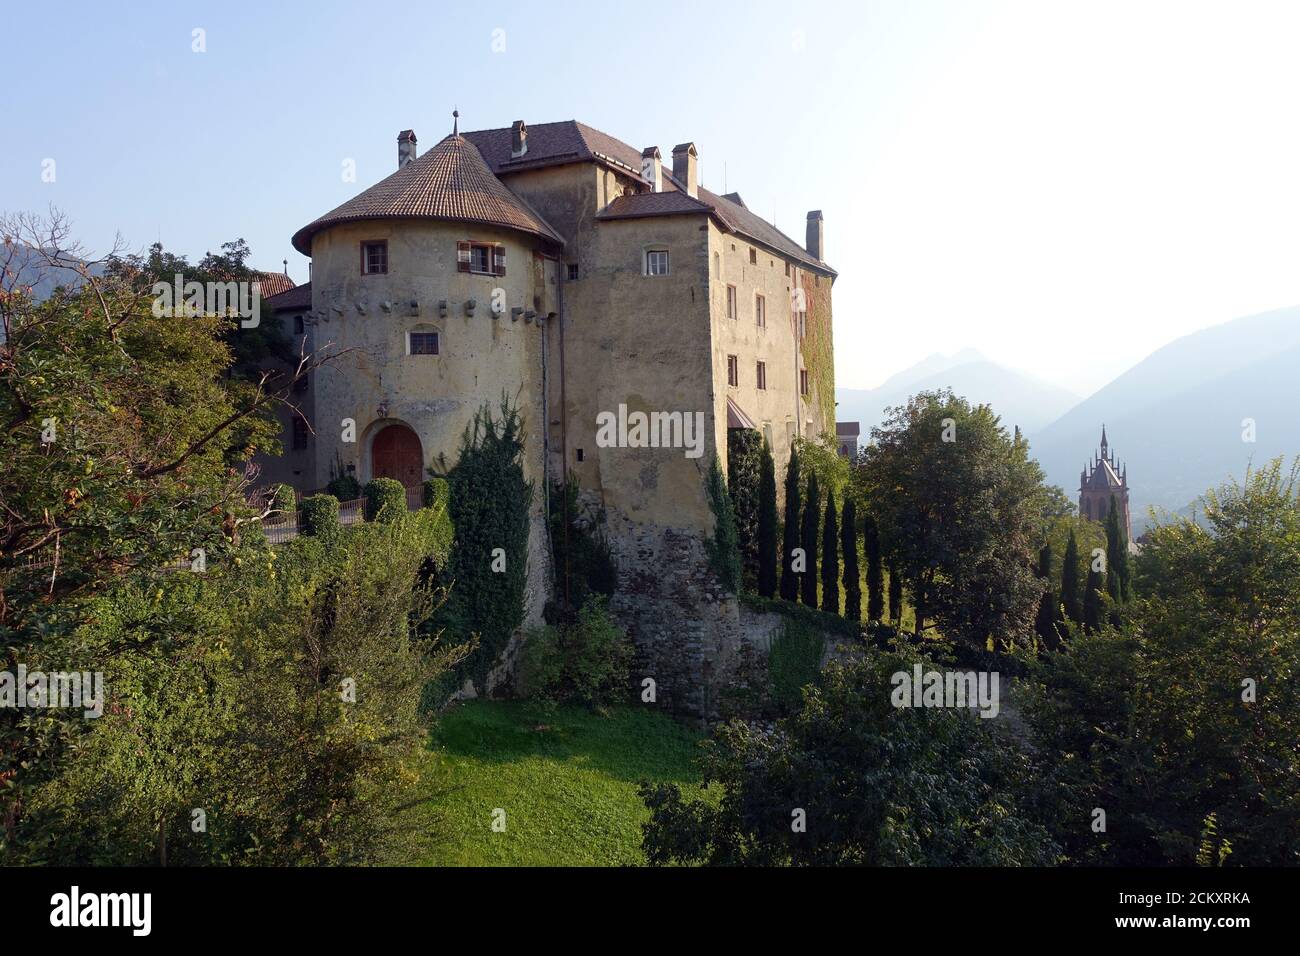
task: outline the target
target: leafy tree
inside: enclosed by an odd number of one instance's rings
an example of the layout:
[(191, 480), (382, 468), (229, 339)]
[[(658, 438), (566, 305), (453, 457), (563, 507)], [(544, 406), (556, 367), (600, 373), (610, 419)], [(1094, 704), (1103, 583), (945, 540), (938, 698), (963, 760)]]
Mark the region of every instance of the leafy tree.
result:
[(782, 535), (781, 575), (780, 588), (781, 597), (790, 601), (797, 601), (799, 593), (799, 575), (792, 568), (793, 552), (799, 545), (800, 521), (800, 469), (797, 448), (792, 448), (788, 462), (785, 483), (784, 521)]
[(884, 576), (878, 532), (873, 518), (869, 515), (864, 515), (864, 548), (867, 564), (866, 576), (868, 592), (868, 620), (876, 621), (885, 620), (884, 589)]
[(973, 406), (948, 391), (919, 393), (905, 406), (891, 409), (884, 425), (874, 429), (872, 440), (857, 471), (861, 499), (871, 501), (891, 569), (901, 575), (912, 596), (918, 633), (935, 624), (946, 636), (982, 649), (990, 637), (1009, 644), (1029, 639), (1041, 591), (1032, 568), (1041, 523), (1042, 471), (1028, 456), (1028, 443), (1011, 437), (988, 406)]
[(817, 594), (818, 586), (818, 527), (821, 514), (819, 489), (816, 474), (812, 473), (809, 477), (801, 527), (800, 544), (805, 554), (806, 568), (801, 579), (800, 597), (803, 604), (814, 608), (818, 606)]
[(858, 555), (857, 524), (855, 506), (851, 495), (846, 497), (843, 507), (841, 527), (841, 550), (843, 554), (843, 580), (845, 597), (844, 618), (856, 622), (861, 620), (861, 588)]
[[(1033, 680), (1025, 682), (1024, 713), (1037, 748), (1061, 783), (1057, 836), (1080, 864), (1192, 866), (1204, 852), (1212, 814), (1216, 856), (1230, 845), (1229, 863), (1251, 866), (1297, 865), (1300, 860), (1300, 604), (1294, 582), (1300, 579), (1300, 462), (1287, 471), (1276, 461), (1208, 494), (1199, 520), (1179, 519), (1152, 529), (1134, 565), (1137, 598), (1129, 604), (1122, 629), (1104, 624), (1091, 634), (1075, 633), (1062, 651), (1039, 659)], [(1094, 807), (1106, 807), (1108, 828), (1102, 836), (1086, 825)]]
[(840, 584), (838, 510), (835, 503), (833, 491), (828, 491), (823, 520), (821, 570), (822, 595), (821, 604), (822, 610), (835, 614), (840, 612), (839, 590)]
[(716, 456), (711, 463), (706, 483), (706, 490), (715, 521), (713, 539), (705, 543), (713, 566), (724, 586), (733, 593), (739, 593), (742, 581), (741, 559), (738, 547), (736, 526), (728, 489)]
[(1104, 586), (1101, 573), (1090, 564), (1085, 584), (1085, 589), (1083, 605), (1083, 622), (1085, 630), (1089, 632), (1095, 632), (1100, 628), (1102, 617), (1102, 590)]
[(803, 706), (769, 733), (738, 722), (720, 727), (703, 758), (706, 786), (720, 790), (717, 798), (685, 799), (676, 784), (643, 785), (640, 792), (650, 811), (643, 842), (649, 862), (718, 865), (1044, 865), (1058, 861), (1059, 851), (1023, 795), (1029, 792), (1034, 773), (1026, 755), (1007, 737), (964, 710), (933, 708), (898, 709), (891, 705), (891, 674), (911, 671), (914, 658), (875, 654), (844, 664), (831, 662), (819, 682), (806, 688)]
[(793, 445), (799, 451), (801, 471), (804, 477), (805, 488), (812, 475), (816, 475), (819, 489), (823, 492), (842, 493), (851, 476), (851, 467), (848, 460), (838, 454), (838, 442), (833, 434), (826, 433), (812, 438), (795, 438)]
[(896, 572), (894, 568), (890, 567), (889, 572), (888, 595), (890, 619), (896, 626), (901, 623), (903, 606), (903, 587), (902, 576)]
[(1079, 593), (1080, 578), (1079, 552), (1075, 532), (1071, 529), (1062, 562), (1062, 571), (1060, 593), (1060, 602), (1065, 618), (1076, 623), (1083, 623), (1083, 611)]
[(761, 450), (757, 536), (758, 565), (757, 588), (759, 594), (764, 597), (773, 597), (777, 587), (777, 516), (775, 468), (770, 448), (764, 440)]

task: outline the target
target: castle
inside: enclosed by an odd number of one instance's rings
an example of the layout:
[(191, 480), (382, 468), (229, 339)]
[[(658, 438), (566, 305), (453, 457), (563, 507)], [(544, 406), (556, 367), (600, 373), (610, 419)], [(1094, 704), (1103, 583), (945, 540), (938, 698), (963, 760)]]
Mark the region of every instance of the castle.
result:
[(1126, 464), (1122, 468), (1117, 466), (1109, 446), (1104, 425), (1103, 424), (1099, 452), (1094, 453), (1093, 461), (1081, 472), (1079, 510), (1082, 517), (1101, 522), (1106, 520), (1113, 497), (1119, 506), (1127, 539), (1132, 542), (1132, 534)]
[[(364, 481), (386, 475), (414, 488), (440, 463), (455, 463), (464, 427), (483, 404), (515, 400), (528, 427), (525, 475), (537, 488), (529, 550), (528, 621), (538, 621), (551, 584), (543, 500), (547, 490), (572, 475), (586, 500), (599, 506), (621, 575), (611, 607), (629, 629), (646, 670), (681, 710), (704, 711), (709, 677), (736, 631), (737, 604), (710, 581), (704, 542), (714, 523), (705, 492), (706, 471), (715, 455), (725, 471), (729, 428), (756, 428), (768, 439), (780, 474), (796, 438), (818, 436), (835, 428), (830, 294), (837, 274), (824, 260), (822, 213), (809, 212), (803, 247), (750, 210), (737, 192), (718, 196), (699, 183), (697, 148), (689, 141), (673, 148), (669, 167), (657, 146), (637, 149), (575, 120), (534, 125), (516, 121), (511, 127), (450, 134), (421, 155), (411, 129), (398, 134), (397, 171), (294, 233), (293, 246), (312, 259), (311, 281), (266, 302), (291, 321), (296, 345), (342, 349), (340, 358), (316, 371), (297, 401), (306, 420), (286, 415), (285, 455), (264, 465), (263, 477), (308, 491), (322, 488), (339, 473)], [(677, 447), (670, 426), (654, 441), (602, 441), (600, 421), (641, 419), (699, 424), (692, 449)]]

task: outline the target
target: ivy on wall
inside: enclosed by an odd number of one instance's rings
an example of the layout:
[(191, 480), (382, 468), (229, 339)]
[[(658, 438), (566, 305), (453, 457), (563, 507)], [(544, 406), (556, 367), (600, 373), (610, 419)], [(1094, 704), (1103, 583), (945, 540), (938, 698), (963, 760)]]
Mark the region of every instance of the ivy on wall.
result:
[(803, 286), (806, 309), (806, 334), (801, 346), (804, 369), (808, 372), (810, 387), (810, 401), (820, 410), (824, 429), (833, 434), (835, 421), (834, 373), (831, 302), (831, 280), (826, 277), (824, 283), (811, 273), (803, 272)]

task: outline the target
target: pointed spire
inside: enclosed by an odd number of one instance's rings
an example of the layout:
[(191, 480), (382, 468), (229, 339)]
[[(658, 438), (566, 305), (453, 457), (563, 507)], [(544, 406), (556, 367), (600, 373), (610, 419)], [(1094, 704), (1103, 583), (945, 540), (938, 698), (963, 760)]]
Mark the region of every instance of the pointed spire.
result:
[(1105, 426), (1103, 422), (1102, 430), (1101, 443), (1100, 445), (1101, 455), (1103, 459), (1107, 458), (1108, 448), (1108, 444)]

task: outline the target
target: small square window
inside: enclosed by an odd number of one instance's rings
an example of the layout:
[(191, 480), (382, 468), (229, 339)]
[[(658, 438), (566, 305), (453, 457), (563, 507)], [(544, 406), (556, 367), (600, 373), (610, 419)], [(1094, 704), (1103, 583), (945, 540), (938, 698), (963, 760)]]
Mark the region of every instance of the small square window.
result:
[(491, 257), (489, 248), (484, 245), (472, 245), (470, 249), (470, 271), (476, 273), (488, 273), (491, 271), (490, 266)]
[(756, 325), (760, 328), (766, 328), (766, 322), (765, 297), (760, 294), (756, 294), (755, 299), (755, 311)]
[(755, 248), (750, 248), (749, 253), (749, 262), (752, 264), (756, 264), (757, 260), (757, 254)]
[(667, 250), (651, 250), (646, 253), (646, 265), (645, 274), (649, 276), (663, 276), (669, 274), (669, 254)]
[(809, 389), (808, 374), (806, 370), (800, 369), (800, 391), (801, 395), (806, 396), (809, 394)]
[(756, 367), (756, 376), (757, 388), (760, 390), (766, 390), (766, 366), (765, 362), (759, 361)]
[(738, 319), (738, 299), (737, 290), (734, 285), (728, 285), (726, 289), (726, 314), (729, 319)]
[(387, 241), (362, 242), (361, 248), (362, 268), (362, 274), (384, 274), (388, 272)]
[(439, 355), (439, 336), (437, 332), (409, 332), (409, 355)]
[(579, 277), (579, 265), (576, 263), (567, 263), (567, 281), (576, 281)]
[(735, 355), (727, 355), (727, 365), (728, 385), (732, 387), (739, 387), (738, 357)]

